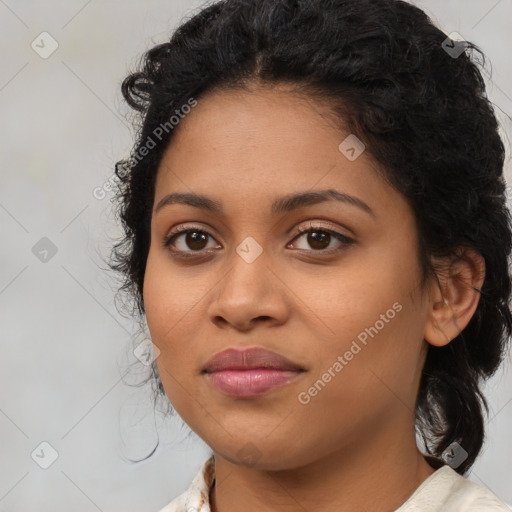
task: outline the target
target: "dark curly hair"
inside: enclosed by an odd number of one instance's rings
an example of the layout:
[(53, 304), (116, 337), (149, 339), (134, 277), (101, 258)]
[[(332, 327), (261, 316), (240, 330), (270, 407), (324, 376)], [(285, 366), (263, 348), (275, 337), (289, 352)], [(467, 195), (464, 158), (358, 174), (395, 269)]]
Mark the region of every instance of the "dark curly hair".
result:
[[(512, 246), (510, 213), (507, 208), (503, 170), (505, 151), (492, 105), (487, 96), (479, 66), (485, 65), (485, 56), (478, 46), (466, 41), (460, 55), (449, 54), (446, 45), (455, 46), (421, 9), (400, 0), (223, 0), (206, 6), (177, 28), (169, 41), (147, 50), (137, 71), (123, 79), (122, 94), (136, 115), (137, 140), (130, 157), (116, 163), (117, 191), (114, 199), (125, 235), (112, 249), (108, 266), (122, 276), (120, 291), (129, 297), (133, 313), (143, 320), (145, 313), (142, 291), (150, 240), (150, 225), (156, 175), (161, 158), (172, 137), (173, 129), (156, 131), (186, 104), (212, 90), (246, 89), (251, 85), (287, 84), (316, 101), (328, 100), (334, 116), (364, 143), (370, 155), (379, 163), (384, 178), (407, 198), (414, 211), (419, 238), (418, 257), (422, 267), (422, 287), (430, 277), (439, 278), (432, 257), (456, 255), (458, 247), (471, 247), (485, 258), (486, 274), (476, 312), (460, 334), (443, 348), (429, 345), (416, 404), (416, 429), (424, 443), (429, 460), (440, 463), (444, 451), (455, 441), (469, 453), (465, 461), (454, 469), (462, 475), (468, 473), (484, 443), (483, 406), (488, 414), (488, 405), (481, 389), (482, 381), (493, 375), (503, 360), (512, 329), (512, 316), (509, 307), (511, 288), (508, 260)], [(159, 393), (165, 395), (155, 362), (152, 367)], [(151, 137), (154, 148), (141, 152)]]

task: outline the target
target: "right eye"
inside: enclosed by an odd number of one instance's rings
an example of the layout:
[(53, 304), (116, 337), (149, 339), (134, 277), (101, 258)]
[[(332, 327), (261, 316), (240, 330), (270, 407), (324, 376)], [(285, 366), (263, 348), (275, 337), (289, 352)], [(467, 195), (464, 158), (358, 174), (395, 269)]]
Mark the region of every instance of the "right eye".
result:
[(164, 238), (163, 245), (172, 253), (196, 253), (200, 252), (204, 249), (208, 249), (207, 244), (209, 237), (213, 239), (212, 235), (203, 229), (196, 226), (180, 226), (173, 231)]

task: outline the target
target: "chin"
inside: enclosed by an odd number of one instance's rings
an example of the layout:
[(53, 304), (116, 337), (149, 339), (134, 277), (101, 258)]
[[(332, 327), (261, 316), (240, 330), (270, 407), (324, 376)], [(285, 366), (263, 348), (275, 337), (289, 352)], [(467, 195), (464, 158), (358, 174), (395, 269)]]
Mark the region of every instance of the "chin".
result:
[(303, 465), (305, 457), (301, 456), (296, 446), (292, 446), (279, 441), (279, 450), (268, 441), (265, 443), (260, 443), (249, 441), (238, 441), (237, 443), (231, 442), (226, 447), (222, 447), (209, 445), (214, 452), (234, 465), (250, 469), (254, 469), (270, 471), (281, 471), (294, 469)]

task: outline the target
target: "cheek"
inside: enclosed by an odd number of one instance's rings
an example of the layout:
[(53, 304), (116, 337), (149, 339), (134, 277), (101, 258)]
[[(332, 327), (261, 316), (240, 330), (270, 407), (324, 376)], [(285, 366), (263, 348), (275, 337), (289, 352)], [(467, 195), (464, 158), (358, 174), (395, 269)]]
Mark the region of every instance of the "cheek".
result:
[[(417, 276), (412, 268), (402, 270), (401, 265), (384, 260), (380, 268), (375, 260), (373, 265), (367, 261), (361, 262), (362, 268), (353, 267), (345, 275), (324, 288), (324, 293), (317, 295), (316, 302), (310, 305), (318, 311), (323, 323), (328, 326), (330, 334), (317, 349), (318, 363), (315, 378), (331, 382), (328, 386), (333, 394), (332, 400), (346, 402), (348, 407), (355, 406), (350, 396), (342, 396), (349, 388), (352, 396), (366, 397), (371, 400), (374, 394), (379, 394), (379, 388), (386, 392), (385, 383), (393, 389), (410, 388), (414, 380), (421, 348), (424, 319), (418, 306), (420, 299), (417, 288)], [(325, 373), (330, 370), (337, 378)], [(385, 384), (379, 382), (379, 376)], [(340, 355), (343, 361), (337, 360)]]
[(160, 354), (156, 361), (162, 381), (167, 393), (172, 385), (169, 374), (175, 375), (177, 364), (183, 356), (183, 350), (179, 349), (183, 346), (183, 342), (177, 343), (180, 332), (187, 323), (187, 302), (184, 296), (184, 291), (177, 280), (173, 279), (169, 272), (168, 265), (149, 252), (144, 281), (144, 304), (147, 324), (152, 342), (160, 349)]
[[(358, 318), (348, 326), (340, 324), (337, 332), (341, 333), (336, 343), (322, 347), (322, 352), (317, 354), (321, 360), (299, 391), (299, 401), (307, 417), (328, 418), (328, 422), (321, 428), (325, 433), (329, 433), (336, 437), (338, 431), (343, 433), (340, 439), (353, 434), (391, 413), (403, 413), (404, 403), (412, 409), (416, 388), (416, 382), (419, 347), (409, 335), (414, 333), (407, 327), (411, 322), (410, 313), (403, 304), (401, 309), (397, 303), (394, 307), (374, 307), (375, 314), (366, 313), (365, 317)], [(309, 435), (314, 436), (318, 427), (306, 420), (301, 428), (310, 430)], [(387, 322), (379, 318), (381, 310)]]
[(165, 257), (150, 250), (148, 257), (144, 281), (143, 295), (147, 321), (151, 334), (165, 344), (167, 337), (185, 320), (187, 314), (198, 300), (191, 282), (172, 270), (171, 262)]
[[(330, 329), (322, 331), (330, 333), (327, 338), (342, 349), (343, 345), (359, 335), (362, 342), (370, 336), (369, 329), (376, 335), (375, 329), (371, 329), (377, 321), (378, 332), (390, 331), (389, 325), (396, 322), (396, 318), (400, 316), (399, 312), (402, 295), (397, 287), (397, 283), (390, 275), (390, 269), (387, 269), (387, 274), (379, 271), (368, 262), (362, 261), (346, 269), (340, 276), (332, 277), (314, 292), (306, 295), (306, 289), (300, 294), (307, 297), (307, 305), (318, 314), (319, 319)], [(313, 287), (316, 283), (310, 283)], [(395, 302), (399, 303), (393, 307)]]
[(165, 391), (177, 409), (183, 395), (187, 396), (184, 387), (191, 393), (196, 381), (195, 377), (197, 372), (197, 344), (201, 337), (196, 335), (198, 327), (196, 312), (201, 303), (201, 299), (209, 288), (202, 282), (195, 287), (194, 280), (174, 272), (166, 258), (150, 252), (147, 263), (143, 289), (147, 324), (152, 341), (160, 349), (160, 354), (156, 361)]

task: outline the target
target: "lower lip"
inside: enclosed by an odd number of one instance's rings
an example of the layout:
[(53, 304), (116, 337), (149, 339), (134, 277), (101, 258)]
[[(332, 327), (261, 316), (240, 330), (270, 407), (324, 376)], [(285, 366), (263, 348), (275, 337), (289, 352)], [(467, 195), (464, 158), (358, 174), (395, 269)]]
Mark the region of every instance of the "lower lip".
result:
[(277, 387), (281, 386), (290, 382), (299, 376), (304, 372), (299, 371), (268, 369), (259, 368), (248, 370), (224, 370), (207, 373), (208, 380), (217, 389), (227, 395), (239, 397), (251, 397), (263, 394)]

